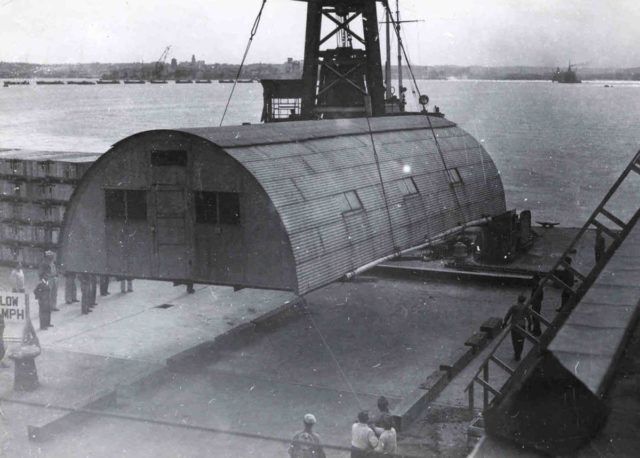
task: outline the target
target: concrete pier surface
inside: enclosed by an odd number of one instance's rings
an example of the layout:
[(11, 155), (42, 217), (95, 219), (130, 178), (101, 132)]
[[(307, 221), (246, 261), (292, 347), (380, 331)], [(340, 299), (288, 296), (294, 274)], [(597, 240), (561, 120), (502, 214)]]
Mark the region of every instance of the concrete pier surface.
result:
[[(315, 428), (327, 448), (327, 456), (349, 456), (350, 428), (359, 410), (376, 411), (376, 399), (382, 394), (390, 400), (392, 413), (412, 397), (427, 377), (457, 358), (466, 341), (488, 317), (502, 317), (519, 294), (528, 288), (454, 277), (425, 279), (413, 276), (388, 278), (363, 275), (352, 282), (337, 282), (310, 294), (302, 302), (289, 293), (197, 285), (195, 294), (187, 295), (185, 286), (134, 280), (134, 293), (121, 294), (118, 282), (112, 282), (109, 296), (97, 298), (99, 304), (90, 315), (80, 315), (79, 304), (64, 305), (60, 287), (59, 311), (52, 314), (54, 328), (38, 333), (44, 352), (36, 360), (42, 387), (31, 393), (12, 392), (13, 368), (0, 369), (0, 429), (0, 455), (68, 457), (103, 456), (169, 457), (182, 456), (285, 456), (289, 440), (301, 427), (302, 415), (312, 412), (319, 421)], [(434, 423), (428, 411), (416, 424), (424, 429), (410, 430), (400, 451), (434, 454), (440, 451), (438, 444), (460, 437)], [(431, 409), (442, 407), (449, 414), (465, 403), (463, 387), (450, 386)], [(101, 411), (93, 415), (70, 415), (66, 408), (88, 408)], [(552, 307), (560, 292), (551, 287), (545, 297), (545, 307)], [(27, 426), (43, 433), (38, 442), (27, 440)], [(566, 246), (553, 244), (543, 257), (555, 256)], [(33, 290), (34, 274), (29, 272), (27, 289)], [(37, 306), (31, 309), (37, 329)], [(0, 278), (7, 279), (9, 269), (3, 269)], [(457, 455), (467, 448), (456, 444)]]
[[(366, 277), (350, 283), (336, 283), (308, 295), (306, 303), (254, 327), (242, 326), (296, 298), (287, 293), (212, 287), (196, 285), (196, 294), (187, 296), (185, 286), (134, 280), (134, 293), (120, 294), (118, 283), (111, 283), (111, 293), (87, 316), (80, 315), (78, 304), (58, 306), (63, 310), (53, 313), (54, 328), (38, 333), (44, 351), (36, 361), (42, 387), (31, 393), (14, 393), (11, 389), (13, 368), (1, 369), (2, 419), (1, 451), (8, 456), (202, 456), (205, 450), (215, 450), (214, 456), (283, 456), (293, 433), (301, 428), (301, 417), (309, 411), (318, 417), (317, 429), (326, 445), (349, 447), (350, 427), (360, 409), (374, 409), (378, 396), (387, 395), (393, 408), (453, 354), (489, 315), (502, 315), (519, 290), (475, 283), (464, 284), (454, 281), (417, 282)], [(42, 425), (65, 413), (47, 407), (84, 406), (106, 390), (115, 390), (115, 401), (101, 407), (105, 413), (139, 417), (146, 421), (98, 416), (77, 418), (47, 439), (36, 443), (27, 440), (26, 425)], [(240, 326), (239, 330), (214, 348), (189, 356), (189, 350)], [(165, 360), (182, 353), (191, 363), (168, 370)], [(328, 449), (328, 456), (344, 456), (343, 452)], [(172, 424), (153, 424), (158, 420)], [(172, 307), (156, 308), (166, 303)]]

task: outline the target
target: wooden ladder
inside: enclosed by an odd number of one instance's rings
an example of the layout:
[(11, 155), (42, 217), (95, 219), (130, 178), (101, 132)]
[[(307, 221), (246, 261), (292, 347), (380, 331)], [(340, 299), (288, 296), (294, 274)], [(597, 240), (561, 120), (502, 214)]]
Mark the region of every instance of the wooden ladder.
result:
[[(501, 332), (489, 355), (485, 358), (474, 376), (465, 389), (468, 395), (470, 409), (474, 410), (474, 389), (476, 384), (482, 388), (483, 396), (483, 410), (487, 409), (490, 403), (497, 403), (510, 388), (527, 373), (542, 350), (546, 348), (568, 317), (574, 306), (578, 304), (630, 232), (640, 217), (640, 202), (634, 204), (638, 208), (627, 223), (604, 208), (632, 172), (640, 176), (640, 151), (638, 151), (573, 240), (553, 267), (540, 282), (535, 292), (531, 295), (526, 304), (532, 317), (539, 320), (546, 328), (538, 338), (521, 327), (512, 323)], [(587, 273), (581, 272), (566, 260), (581, 241), (589, 228), (595, 228), (608, 235), (611, 241), (600, 258)], [(531, 299), (541, 292), (545, 285), (554, 283), (571, 294), (571, 298), (562, 310), (549, 320), (531, 309)], [(510, 366), (496, 355), (514, 327), (534, 346), (515, 368)], [(490, 367), (495, 367), (507, 375), (507, 380), (500, 389), (490, 380)], [(576, 282), (572, 285), (567, 284), (557, 273), (560, 267), (573, 273)]]

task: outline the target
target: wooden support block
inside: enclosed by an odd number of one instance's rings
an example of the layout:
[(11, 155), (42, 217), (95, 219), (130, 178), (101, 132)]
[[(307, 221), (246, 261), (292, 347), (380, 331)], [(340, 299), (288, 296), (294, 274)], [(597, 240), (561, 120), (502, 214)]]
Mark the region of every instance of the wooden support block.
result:
[(475, 354), (482, 350), (487, 344), (489, 340), (486, 333), (481, 332), (479, 333), (475, 333), (469, 338), (465, 341), (464, 345), (472, 348)]
[(497, 335), (499, 334), (502, 329), (502, 319), (495, 317), (491, 317), (484, 322), (480, 327), (480, 331), (486, 334), (489, 339), (493, 339)]
[(450, 363), (441, 364), (439, 368), (443, 371), (447, 372), (450, 380), (456, 375), (472, 360), (475, 353), (473, 348), (467, 347), (461, 347), (453, 354), (452, 359)]

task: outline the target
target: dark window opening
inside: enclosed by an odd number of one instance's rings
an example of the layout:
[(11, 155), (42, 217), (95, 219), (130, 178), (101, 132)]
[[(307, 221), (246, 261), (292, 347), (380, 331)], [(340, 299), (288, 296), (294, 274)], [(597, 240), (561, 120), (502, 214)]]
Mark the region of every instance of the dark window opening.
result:
[(221, 192), (218, 193), (219, 213), (219, 220), (221, 224), (239, 224), (240, 220), (240, 213), (239, 196), (237, 193)]
[(447, 172), (449, 183), (453, 184), (457, 184), (462, 183), (462, 179), (460, 174), (457, 168), (451, 168), (453, 169), (448, 169), (446, 170)]
[(236, 225), (240, 223), (240, 202), (238, 193), (224, 192), (212, 192), (200, 191), (195, 193), (196, 223), (219, 224), (225, 224)]
[(418, 194), (418, 190), (413, 177), (409, 177), (398, 181), (399, 187), (403, 196), (406, 196)]
[(344, 211), (355, 211), (363, 209), (362, 203), (356, 191), (349, 191), (344, 193), (345, 198), (348, 206)]
[(128, 219), (135, 220), (147, 220), (147, 205), (146, 192), (138, 190), (129, 190), (125, 191), (126, 201), (126, 214)]
[(195, 200), (196, 222), (199, 223), (217, 223), (217, 193), (201, 191), (195, 193)]
[(125, 219), (126, 214), (125, 207), (125, 192), (122, 190), (105, 190), (105, 199), (106, 219)]
[(159, 151), (155, 150), (151, 152), (151, 166), (187, 166), (187, 152), (184, 150), (163, 150)]
[(105, 211), (107, 219), (120, 220), (147, 220), (147, 212), (146, 191), (134, 190), (121, 190), (107, 189), (105, 192)]

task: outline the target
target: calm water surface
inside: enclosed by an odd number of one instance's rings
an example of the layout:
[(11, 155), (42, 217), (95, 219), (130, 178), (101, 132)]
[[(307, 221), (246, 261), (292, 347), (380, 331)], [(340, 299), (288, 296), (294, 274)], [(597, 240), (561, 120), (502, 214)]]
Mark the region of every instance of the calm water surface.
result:
[[(577, 85), (559, 85), (546, 82), (460, 81), (420, 81), (420, 87), (447, 116), (480, 140), (492, 156), (502, 176), (509, 208), (533, 209), (535, 220), (554, 220), (566, 225), (581, 225), (640, 145), (640, 84), (596, 82)], [(136, 132), (152, 129), (218, 125), (232, 85), (224, 84), (61, 86), (35, 86), (0, 88), (0, 147), (68, 151), (104, 152), (115, 142)], [(224, 124), (258, 123), (262, 106), (261, 84), (239, 84)], [(629, 214), (629, 200), (640, 195), (640, 183), (636, 183), (614, 204), (614, 210)]]

